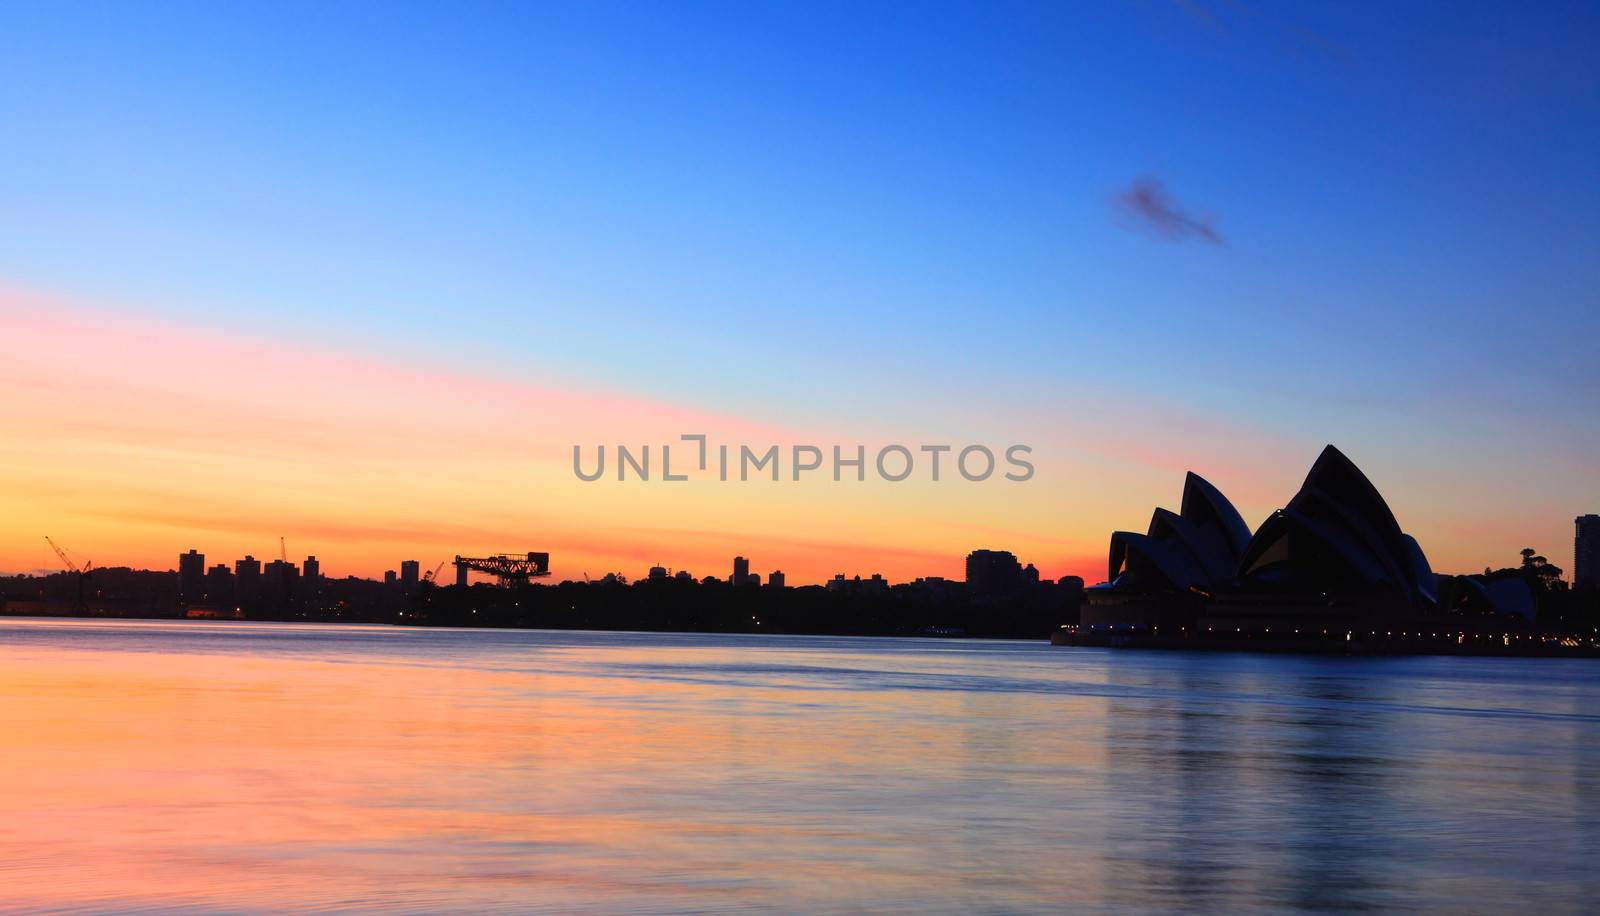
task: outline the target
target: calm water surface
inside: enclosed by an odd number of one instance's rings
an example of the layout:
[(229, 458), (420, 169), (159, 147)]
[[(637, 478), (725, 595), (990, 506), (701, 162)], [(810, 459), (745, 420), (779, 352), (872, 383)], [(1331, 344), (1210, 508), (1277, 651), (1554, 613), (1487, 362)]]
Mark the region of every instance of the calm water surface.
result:
[(434, 630), (241, 624), (0, 620), (0, 907), (13, 910), (249, 912), (333, 909), (427, 911), (1105, 911), (1330, 909), (1593, 910), (1600, 887), (1600, 662), (1437, 658), (1356, 660), (1052, 648), (1043, 644), (868, 639)]

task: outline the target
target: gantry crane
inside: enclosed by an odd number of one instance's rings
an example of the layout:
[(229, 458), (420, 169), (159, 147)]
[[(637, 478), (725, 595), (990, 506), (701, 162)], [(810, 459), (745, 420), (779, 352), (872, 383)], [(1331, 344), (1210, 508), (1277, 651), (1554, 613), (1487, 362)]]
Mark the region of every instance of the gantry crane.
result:
[(482, 558), (456, 556), (453, 561), (457, 571), (458, 584), (464, 584), (467, 569), (495, 576), (501, 587), (518, 587), (528, 585), (530, 579), (550, 576), (549, 554), (545, 552), (527, 552), (525, 556), (504, 553)]
[(92, 561), (86, 560), (81, 566), (71, 559), (67, 551), (49, 537), (45, 536), (47, 542), (67, 569), (75, 575), (76, 581), (76, 601), (74, 609), (75, 613), (84, 613), (86, 609), (84, 598), (84, 587), (92, 566)]

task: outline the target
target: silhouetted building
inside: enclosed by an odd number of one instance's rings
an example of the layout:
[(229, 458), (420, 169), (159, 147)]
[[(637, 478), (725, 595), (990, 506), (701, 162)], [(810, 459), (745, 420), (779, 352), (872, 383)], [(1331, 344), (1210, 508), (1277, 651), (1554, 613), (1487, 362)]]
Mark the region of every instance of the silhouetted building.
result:
[(1508, 617), (1518, 617), (1530, 622), (1537, 618), (1537, 600), (1526, 578), (1517, 575), (1505, 576), (1458, 576), (1446, 583), (1446, 591), (1452, 605), (1468, 613), (1490, 614)]
[(185, 602), (197, 602), (203, 600), (205, 573), (205, 556), (192, 549), (179, 557), (180, 588), (180, 599)]
[(942, 602), (949, 601), (956, 592), (964, 592), (965, 588), (958, 588), (953, 581), (941, 576), (927, 576), (917, 578), (901, 587), (909, 594), (921, 595), (925, 598)]
[(1163, 508), (1154, 509), (1146, 534), (1118, 530), (1111, 535), (1107, 585), (1124, 594), (1169, 592), (1196, 596), (1208, 593), (1217, 585), (1235, 577), (1241, 557), (1251, 542), (1249, 529), (1237, 511), (1221, 492), (1195, 473), (1186, 474), (1179, 514)]
[(1436, 579), (1418, 543), (1402, 530), (1375, 487), (1348, 458), (1330, 444), (1318, 457), (1297, 494), (1251, 536), (1238, 512), (1217, 489), (1195, 474), (1186, 475), (1180, 513), (1156, 508), (1146, 534), (1121, 531), (1112, 533), (1106, 583), (1087, 589), (1082, 625), (1111, 632), (1148, 631), (1248, 634), (1342, 635), (1362, 625), (1426, 616), (1438, 607)]
[(749, 576), (749, 561), (745, 558), (741, 556), (735, 556), (733, 563), (733, 573), (730, 581), (734, 586), (743, 585), (747, 583)]
[(227, 564), (217, 564), (209, 569), (206, 575), (205, 591), (207, 600), (211, 602), (229, 602), (234, 600), (233, 575)]
[(785, 574), (780, 570), (774, 570), (768, 577), (768, 587), (780, 589), (785, 587)]
[(247, 556), (235, 562), (235, 588), (238, 599), (243, 600), (256, 596), (260, 590), (262, 568), (260, 561), (248, 554)]
[(874, 574), (867, 580), (858, 575), (847, 579), (841, 572), (826, 583), (825, 588), (829, 591), (852, 595), (880, 594), (889, 592), (889, 582), (880, 574)]
[(420, 576), (420, 565), (418, 560), (404, 560), (400, 566), (400, 583), (403, 589), (408, 592), (414, 590), (418, 584)]
[(1285, 508), (1271, 515), (1254, 534), (1240, 558), (1237, 574), (1255, 591), (1308, 597), (1325, 593), (1360, 595), (1368, 607), (1385, 600), (1409, 612), (1437, 605), (1435, 578), (1419, 544), (1402, 530), (1377, 489), (1347, 457), (1330, 445), (1318, 457), (1300, 490)]
[(315, 555), (306, 557), (302, 569), (302, 575), (308, 586), (315, 586), (320, 577), (320, 563)]
[(1579, 589), (1600, 589), (1600, 515), (1586, 514), (1575, 519), (1576, 530), (1573, 573), (1573, 587)]
[(651, 581), (664, 581), (668, 579), (668, 570), (663, 566), (658, 565), (650, 567), (647, 578)]
[(264, 581), (272, 587), (280, 591), (280, 597), (288, 597), (298, 579), (299, 571), (295, 565), (282, 559), (270, 561), (264, 568), (263, 573)]
[(974, 595), (982, 597), (1001, 597), (1015, 594), (1020, 591), (1023, 583), (1023, 571), (1017, 558), (1009, 551), (975, 550), (966, 557), (966, 582)]
[(387, 570), (384, 574), (384, 582), (385, 586), (394, 586), (397, 581), (397, 576), (395, 570)]

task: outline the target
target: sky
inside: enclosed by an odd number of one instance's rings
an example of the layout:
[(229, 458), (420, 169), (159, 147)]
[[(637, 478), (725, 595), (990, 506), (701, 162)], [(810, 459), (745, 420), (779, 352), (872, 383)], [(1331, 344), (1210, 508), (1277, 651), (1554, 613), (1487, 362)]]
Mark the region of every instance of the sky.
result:
[[(1146, 2), (1094, 4), (117, 4), (12, 2), (0, 6), (0, 572), (56, 570), (45, 534), (96, 564), (168, 568), (191, 546), (215, 561), (316, 553), (326, 574), (376, 576), (405, 560), (545, 549), (558, 579), (665, 566), (726, 577), (736, 553), (799, 584), (845, 575), (958, 576), (970, 549), (1010, 549), (1048, 575), (1102, 580), (1110, 530), (1143, 530), (1155, 505), (1176, 509), (1186, 469), (1216, 483), (1254, 526), (1291, 497), (1322, 446), (1335, 443), (1366, 471), (1440, 572), (1509, 565), (1525, 545), (1570, 568), (1574, 515), (1600, 510), (1600, 8), (1591, 5)], [(688, 432), (731, 444), (1031, 446), (1032, 480), (692, 481), (578, 481), (571, 449), (672, 444)]]

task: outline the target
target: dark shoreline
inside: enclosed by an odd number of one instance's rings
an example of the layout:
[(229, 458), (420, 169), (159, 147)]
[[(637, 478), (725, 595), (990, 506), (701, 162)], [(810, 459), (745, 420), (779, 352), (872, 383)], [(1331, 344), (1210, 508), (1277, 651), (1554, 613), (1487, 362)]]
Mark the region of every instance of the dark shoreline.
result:
[(166, 613), (56, 613), (34, 609), (23, 613), (0, 610), (0, 619), (49, 621), (87, 620), (210, 623), (239, 623), (326, 626), (363, 626), (417, 629), (576, 632), (683, 635), (803, 636), (876, 639), (881, 638), (941, 641), (958, 640), (979, 640), (989, 642), (1035, 642), (1048, 639), (1042, 636), (993, 635), (985, 633), (900, 631), (886, 632), (857, 630), (774, 628), (728, 629), (681, 627), (612, 626), (551, 623), (517, 625), (498, 621), (480, 623), (461, 623), (411, 618), (394, 620), (367, 618), (257, 616), (177, 615)]
[(1213, 652), (1237, 652), (1375, 657), (1380, 656), (1453, 656), (1555, 658), (1600, 658), (1600, 641), (1572, 636), (1529, 633), (1461, 633), (1415, 636), (1370, 635), (1363, 637), (1282, 637), (1268, 634), (1161, 636), (1146, 632), (1092, 633), (1073, 627), (1062, 627), (1049, 637), (1054, 646)]
[[(1174, 637), (1137, 632), (1119, 633), (1089, 633), (1068, 624), (1047, 636), (1050, 645), (1065, 647), (1366, 657), (1441, 656), (1524, 658), (1600, 658), (1600, 641), (1584, 641), (1571, 635), (1519, 634), (1455, 634), (1453, 638), (1421, 636), (1368, 636), (1364, 638), (1287, 638), (1265, 635)], [(544, 625), (540, 626), (513, 626), (497, 623), (479, 625), (429, 621), (391, 621), (329, 618), (228, 617), (195, 617), (150, 613), (139, 614), (9, 613), (0, 610), (0, 620), (145, 620), (169, 622), (232, 622), (403, 627), (428, 629), (553, 631), (726, 635), (751, 635), (892, 638), (935, 640), (1034, 641), (1025, 637), (923, 632), (874, 633), (861, 631), (768, 629), (735, 630)]]

